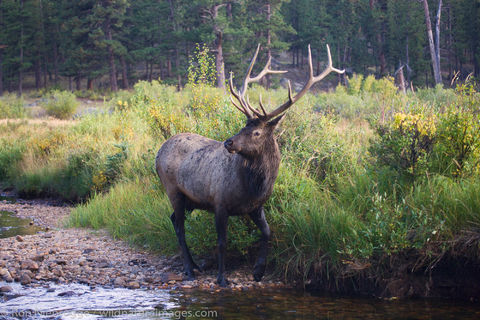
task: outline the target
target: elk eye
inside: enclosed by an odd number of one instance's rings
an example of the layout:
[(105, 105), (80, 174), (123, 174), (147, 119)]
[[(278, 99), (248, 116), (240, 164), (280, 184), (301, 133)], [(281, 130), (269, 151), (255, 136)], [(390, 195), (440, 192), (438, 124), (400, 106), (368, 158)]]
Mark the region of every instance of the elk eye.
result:
[(256, 131), (252, 134), (257, 137), (260, 136), (260, 132)]

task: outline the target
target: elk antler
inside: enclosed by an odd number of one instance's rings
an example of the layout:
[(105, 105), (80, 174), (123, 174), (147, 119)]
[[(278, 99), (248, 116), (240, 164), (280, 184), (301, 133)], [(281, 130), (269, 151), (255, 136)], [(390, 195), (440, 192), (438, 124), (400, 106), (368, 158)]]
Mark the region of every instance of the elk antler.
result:
[(252, 107), (249, 102), (248, 95), (245, 99), (245, 95), (248, 88), (248, 84), (253, 82), (257, 82), (267, 74), (276, 74), (285, 73), (288, 71), (274, 70), (270, 69), (271, 65), (271, 58), (270, 56), (263, 70), (255, 77), (250, 76), (254, 65), (256, 61), (257, 56), (260, 49), (260, 44), (258, 44), (256, 51), (253, 58), (250, 63), (242, 86), (239, 92), (235, 92), (233, 85), (232, 73), (230, 73), (230, 81), (229, 79), (230, 90), (235, 99), (239, 102), (240, 106), (235, 103), (232, 97), (230, 97), (232, 102), (235, 107), (245, 114), (248, 119), (255, 117), (253, 116), (260, 117), (264, 118), (267, 114), (261, 102), (260, 103), (262, 113), (258, 110)]
[[(269, 113), (266, 112), (260, 97), (259, 103), (262, 111), (262, 113), (250, 105), (248, 98), (245, 101), (245, 93), (249, 83), (259, 80), (268, 73), (284, 73), (287, 71), (278, 71), (270, 70), (270, 58), (262, 72), (254, 78), (249, 77), (256, 59), (260, 46), (259, 45), (250, 65), (240, 93), (235, 93), (232, 80), (232, 74), (230, 74), (230, 90), (235, 98), (240, 102), (240, 107), (234, 102), (232, 96), (231, 99), (232, 103), (242, 112), (246, 115), (248, 119), (253, 118), (255, 116), (263, 120), (267, 121), (279, 115), (285, 111), (297, 101), (316, 83), (320, 81), (333, 71), (342, 75), (346, 70), (340, 70), (333, 67), (329, 45), (327, 43), (328, 64), (327, 68), (322, 73), (317, 76), (313, 76), (313, 66), (310, 45), (308, 45), (309, 79), (302, 89), (294, 97), (293, 95), (290, 81), (288, 81), (288, 101), (283, 104), (273, 111)], [(253, 115), (248, 111), (253, 112)]]

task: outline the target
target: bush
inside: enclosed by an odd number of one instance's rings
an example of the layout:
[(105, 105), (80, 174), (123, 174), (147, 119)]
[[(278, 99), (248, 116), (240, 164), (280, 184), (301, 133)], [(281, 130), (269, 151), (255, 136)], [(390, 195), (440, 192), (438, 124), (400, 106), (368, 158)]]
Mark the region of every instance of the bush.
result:
[(4, 187), (1, 184), (5, 183), (10, 180), (11, 176), (14, 174), (17, 169), (16, 167), (19, 163), (23, 157), (23, 154), (25, 150), (25, 145), (22, 143), (13, 143), (0, 138), (0, 187)]
[(386, 124), (377, 124), (378, 139), (372, 144), (371, 151), (377, 158), (378, 163), (382, 166), (389, 166), (401, 174), (405, 174), (414, 178), (424, 173), (427, 168), (427, 157), (433, 148), (436, 130), (435, 118), (432, 116), (426, 116), (420, 112), (418, 113), (395, 113), (393, 120)]
[(6, 94), (0, 97), (0, 119), (9, 118), (24, 118), (26, 114), (24, 106), (24, 101), (22, 97), (18, 97), (13, 94)]
[(76, 99), (75, 95), (67, 91), (62, 91), (54, 90), (46, 97), (46, 101), (44, 107), (48, 115), (55, 117), (59, 119), (68, 119), (72, 117), (76, 111), (79, 103)]

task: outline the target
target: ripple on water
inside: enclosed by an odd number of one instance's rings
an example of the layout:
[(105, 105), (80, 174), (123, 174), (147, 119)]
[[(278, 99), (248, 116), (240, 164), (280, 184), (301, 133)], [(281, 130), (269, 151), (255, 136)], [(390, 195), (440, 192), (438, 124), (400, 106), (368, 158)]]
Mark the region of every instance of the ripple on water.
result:
[[(50, 288), (27, 288), (14, 283), (9, 296), (22, 295), (10, 300), (0, 301), (0, 319), (10, 319), (13, 314), (17, 318), (30, 319), (80, 320), (115, 319), (135, 320), (140, 319), (237, 319), (241, 320), (260, 319), (396, 319), (480, 319), (480, 308), (478, 304), (454, 301), (438, 300), (418, 300), (386, 301), (375, 299), (316, 296), (303, 292), (284, 290), (261, 290), (241, 292), (228, 290), (217, 292), (190, 290), (186, 291), (174, 290), (141, 290), (98, 288), (93, 289), (88, 286), (78, 284), (60, 285), (51, 283)], [(0, 286), (6, 285), (0, 281)]]

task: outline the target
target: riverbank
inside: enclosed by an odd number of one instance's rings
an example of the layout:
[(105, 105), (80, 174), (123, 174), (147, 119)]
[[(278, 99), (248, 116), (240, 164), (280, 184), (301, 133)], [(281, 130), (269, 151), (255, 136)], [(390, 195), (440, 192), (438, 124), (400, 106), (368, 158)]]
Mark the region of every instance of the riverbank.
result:
[[(49, 282), (66, 284), (71, 283), (79, 283), (94, 286), (158, 289), (173, 288), (215, 290), (219, 289), (215, 282), (216, 276), (214, 266), (198, 276), (195, 281), (183, 281), (182, 262), (178, 255), (167, 257), (162, 255), (132, 247), (123, 241), (114, 239), (105, 231), (94, 231), (89, 229), (63, 228), (63, 222), (70, 212), (71, 208), (54, 201), (40, 200), (24, 201), (20, 200), (15, 203), (9, 203), (5, 200), (0, 203), (0, 211), (14, 212), (17, 216), (28, 219), (49, 231), (36, 234), (0, 239), (0, 277), (7, 282), (15, 281), (30, 286), (42, 286)], [(233, 290), (244, 290), (269, 287), (284, 287), (283, 283), (271, 279), (264, 282), (255, 282), (248, 267), (244, 266), (226, 273), (230, 282), (229, 288)]]

